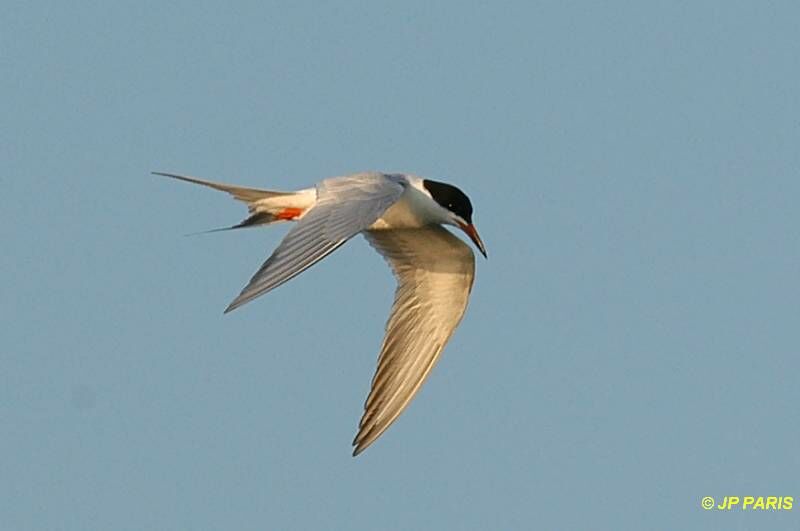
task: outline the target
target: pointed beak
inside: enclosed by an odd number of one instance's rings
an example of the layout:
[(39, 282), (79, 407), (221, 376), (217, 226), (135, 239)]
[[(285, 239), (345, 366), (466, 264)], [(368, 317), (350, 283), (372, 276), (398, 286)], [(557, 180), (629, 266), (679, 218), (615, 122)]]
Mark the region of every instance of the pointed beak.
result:
[(466, 233), (478, 248), (481, 253), (484, 257), (488, 259), (488, 256), (484, 245), (477, 231), (477, 230), (473, 224), (465, 224), (459, 223), (460, 228)]

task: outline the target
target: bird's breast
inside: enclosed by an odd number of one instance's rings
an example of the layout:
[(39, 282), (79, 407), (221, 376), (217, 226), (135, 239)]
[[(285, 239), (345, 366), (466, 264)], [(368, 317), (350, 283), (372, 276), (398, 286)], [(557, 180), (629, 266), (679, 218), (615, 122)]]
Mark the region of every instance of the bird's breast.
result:
[(409, 185), (395, 203), (384, 212), (382, 216), (369, 227), (370, 230), (381, 230), (415, 228), (420, 228), (433, 223), (442, 223), (441, 216), (436, 210), (433, 200)]

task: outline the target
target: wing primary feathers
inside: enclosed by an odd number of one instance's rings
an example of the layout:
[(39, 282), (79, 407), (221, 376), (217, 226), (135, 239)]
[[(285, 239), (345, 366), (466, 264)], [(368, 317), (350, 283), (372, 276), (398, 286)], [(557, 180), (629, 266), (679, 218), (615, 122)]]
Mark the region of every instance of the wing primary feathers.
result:
[(368, 241), (387, 261), (395, 274), (398, 283), (378, 362), (357, 434), (353, 442), (355, 456), (361, 453), (383, 434), (404, 410), (424, 383), (465, 312), (474, 277), (474, 255), (470, 248), (447, 230), (437, 225), (417, 229), (369, 231), (364, 233)]
[(404, 187), (380, 174), (357, 174), (351, 177), (328, 179), (317, 185), (317, 201), (287, 234), (281, 243), (253, 276), (247, 285), (224, 311), (228, 313), (288, 281), (318, 262), (337, 249), (353, 236), (369, 228), (400, 196)]

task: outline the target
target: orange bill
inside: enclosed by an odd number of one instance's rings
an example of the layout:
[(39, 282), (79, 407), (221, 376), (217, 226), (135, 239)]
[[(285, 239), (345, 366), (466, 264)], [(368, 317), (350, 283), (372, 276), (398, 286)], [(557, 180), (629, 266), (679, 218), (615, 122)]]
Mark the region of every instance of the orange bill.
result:
[(474, 225), (470, 223), (471, 224), (459, 224), (461, 229), (467, 234), (477, 247), (481, 253), (486, 259), (488, 256), (484, 245)]

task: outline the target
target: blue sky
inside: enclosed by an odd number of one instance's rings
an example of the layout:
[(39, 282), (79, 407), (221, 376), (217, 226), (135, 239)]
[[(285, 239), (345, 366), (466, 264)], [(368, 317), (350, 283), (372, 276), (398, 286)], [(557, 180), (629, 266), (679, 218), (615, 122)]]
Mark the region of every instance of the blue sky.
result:
[[(791, 2), (513, 2), (500, 4), (455, 2), (129, 3), (9, 3), (0, 18), (0, 129), (2, 278), (0, 282), (0, 529), (797, 529), (800, 519), (798, 384), (800, 135), (798, 7)], [(150, 175), (153, 169), (272, 189), (304, 188), (326, 177), (366, 170), (410, 172), (459, 185), (471, 198), (490, 260), (479, 258), (473, 296), (465, 319), (417, 399), (375, 445), (353, 460), (350, 448), (374, 366), (394, 286), (383, 260), (359, 237), (289, 284), (225, 317), (221, 313), (284, 234), (284, 228), (192, 236), (186, 234), (238, 222), (245, 211), (225, 195)], [(703, 511), (702, 496), (795, 496), (792, 512)]]

